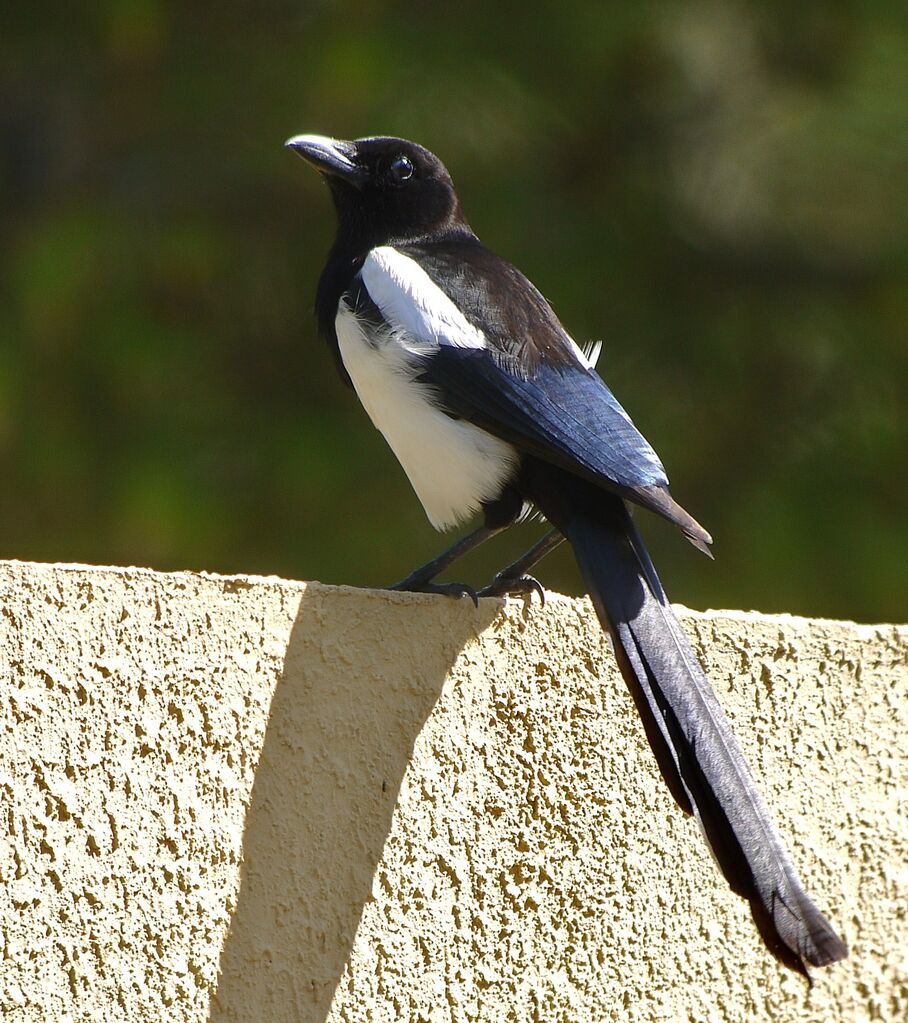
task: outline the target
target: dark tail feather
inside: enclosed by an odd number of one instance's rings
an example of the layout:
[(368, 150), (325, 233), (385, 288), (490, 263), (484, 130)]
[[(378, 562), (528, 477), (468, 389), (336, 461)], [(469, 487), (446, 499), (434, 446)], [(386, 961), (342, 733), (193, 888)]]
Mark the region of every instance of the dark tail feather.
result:
[(848, 950), (804, 890), (750, 775), (747, 764), (702, 669), (670, 607), (650, 559), (622, 500), (559, 472), (556, 488), (533, 488), (538, 506), (569, 539), (600, 619), (613, 638), (616, 659), (636, 705), (663, 776), (683, 811), (697, 815), (717, 862), (733, 890), (749, 901), (756, 926), (768, 948), (782, 963), (806, 975), (805, 965), (824, 966), (845, 958)]

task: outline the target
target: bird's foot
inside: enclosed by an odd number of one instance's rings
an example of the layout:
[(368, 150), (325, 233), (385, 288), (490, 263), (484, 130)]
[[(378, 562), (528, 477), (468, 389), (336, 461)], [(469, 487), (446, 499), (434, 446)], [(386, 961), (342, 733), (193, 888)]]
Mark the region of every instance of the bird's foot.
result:
[(538, 594), (541, 604), (545, 605), (545, 592), (539, 581), (530, 575), (510, 576), (499, 574), (489, 585), (481, 589), (478, 594), (480, 597), (495, 596), (521, 596), (531, 600), (534, 593)]
[(436, 583), (416, 575), (412, 575), (403, 580), (388, 587), (390, 590), (402, 592), (412, 592), (444, 595), (457, 599), (468, 596), (478, 609), (478, 596), (474, 588), (467, 584), (458, 582)]

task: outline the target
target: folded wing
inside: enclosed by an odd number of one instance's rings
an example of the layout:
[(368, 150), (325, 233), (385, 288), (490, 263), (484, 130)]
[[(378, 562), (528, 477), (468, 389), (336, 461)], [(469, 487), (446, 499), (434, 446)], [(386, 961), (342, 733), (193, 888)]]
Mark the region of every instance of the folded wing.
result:
[[(669, 496), (666, 472), (656, 453), (565, 331), (541, 295), (520, 273), (481, 247), (465, 245), (452, 254), (434, 247), (397, 249), (385, 246), (369, 254), (347, 302), (358, 313), (384, 329), (411, 353), (416, 377), (432, 389), (441, 407), (451, 416), (461, 418), (514, 445), (519, 450), (563, 468), (654, 511), (672, 521), (702, 550), (711, 540), (708, 533)], [(510, 303), (517, 306), (510, 325), (507, 310), (491, 291), (506, 270)], [(453, 281), (448, 269), (456, 264), (459, 277)], [(444, 289), (457, 286), (456, 299)], [(523, 337), (512, 336), (516, 329), (524, 329)]]

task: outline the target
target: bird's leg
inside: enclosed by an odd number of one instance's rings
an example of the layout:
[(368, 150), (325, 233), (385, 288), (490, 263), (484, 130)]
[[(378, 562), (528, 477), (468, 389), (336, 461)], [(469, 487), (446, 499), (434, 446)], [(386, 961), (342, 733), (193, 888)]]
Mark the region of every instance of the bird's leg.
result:
[(490, 584), (479, 591), (478, 595), (482, 597), (489, 596), (519, 595), (530, 596), (536, 591), (544, 605), (545, 599), (544, 590), (539, 582), (533, 577), (527, 574), (529, 569), (554, 549), (563, 541), (564, 537), (558, 529), (552, 529), (518, 559), (499, 572)]
[(460, 557), (468, 553), (493, 536), (503, 531), (507, 526), (491, 527), (484, 524), (457, 541), (435, 558), (415, 570), (404, 579), (390, 586), (390, 590), (432, 593), (438, 593), (456, 597), (468, 595), (478, 607), (477, 594), (473, 588), (463, 583), (435, 583), (431, 581)]

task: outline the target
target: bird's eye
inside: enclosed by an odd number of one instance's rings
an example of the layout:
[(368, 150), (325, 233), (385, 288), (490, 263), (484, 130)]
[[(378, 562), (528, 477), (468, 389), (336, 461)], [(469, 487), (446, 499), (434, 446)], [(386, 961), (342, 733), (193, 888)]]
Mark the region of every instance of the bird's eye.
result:
[(393, 159), (389, 168), (391, 179), (397, 183), (401, 183), (412, 177), (414, 170), (412, 161), (407, 157), (403, 155), (399, 155)]

